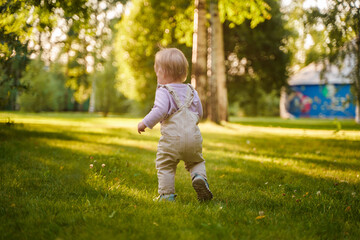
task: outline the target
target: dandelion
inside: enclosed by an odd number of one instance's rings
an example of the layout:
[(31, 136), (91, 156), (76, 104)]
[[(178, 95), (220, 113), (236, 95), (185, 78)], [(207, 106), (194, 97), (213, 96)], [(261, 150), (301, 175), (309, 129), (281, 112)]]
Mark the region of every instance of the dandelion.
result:
[(90, 168), (93, 168), (93, 164), (90, 164)]
[(317, 195), (321, 195), (321, 191), (317, 191), (316, 195), (317, 193)]
[(265, 218), (265, 216), (259, 216), (255, 218), (257, 220)]
[(106, 165), (104, 164), (100, 165), (104, 168)]

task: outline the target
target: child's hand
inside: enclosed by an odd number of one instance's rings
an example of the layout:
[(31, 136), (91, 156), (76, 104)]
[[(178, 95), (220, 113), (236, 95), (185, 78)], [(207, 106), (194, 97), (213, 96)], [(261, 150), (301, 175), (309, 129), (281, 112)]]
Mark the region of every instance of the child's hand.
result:
[(145, 132), (145, 128), (146, 128), (145, 124), (142, 122), (141, 121), (138, 125), (138, 133), (141, 134), (141, 132)]

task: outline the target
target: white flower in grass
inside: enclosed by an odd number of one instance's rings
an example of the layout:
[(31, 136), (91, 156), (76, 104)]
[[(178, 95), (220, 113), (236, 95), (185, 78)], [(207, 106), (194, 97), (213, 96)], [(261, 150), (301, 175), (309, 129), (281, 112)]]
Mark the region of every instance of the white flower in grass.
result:
[(93, 168), (93, 164), (90, 164), (90, 168)]
[(317, 191), (316, 195), (317, 193), (317, 195), (321, 195), (321, 191)]
[(106, 165), (104, 164), (100, 165), (104, 168)]
[(356, 196), (356, 192), (352, 192), (352, 196), (355, 197)]

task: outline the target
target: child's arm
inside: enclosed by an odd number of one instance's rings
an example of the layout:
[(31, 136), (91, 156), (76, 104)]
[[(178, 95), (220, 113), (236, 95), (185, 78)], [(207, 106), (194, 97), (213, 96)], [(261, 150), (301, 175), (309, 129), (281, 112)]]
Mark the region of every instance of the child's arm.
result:
[(156, 92), (154, 106), (152, 109), (144, 118), (138, 125), (138, 131), (139, 133), (144, 132), (146, 127), (151, 129), (159, 122), (163, 120), (166, 116), (169, 110), (170, 102), (170, 100), (166, 89), (162, 88), (158, 88)]
[(145, 132), (146, 125), (142, 122), (141, 121), (138, 125), (138, 133), (141, 134), (141, 132)]

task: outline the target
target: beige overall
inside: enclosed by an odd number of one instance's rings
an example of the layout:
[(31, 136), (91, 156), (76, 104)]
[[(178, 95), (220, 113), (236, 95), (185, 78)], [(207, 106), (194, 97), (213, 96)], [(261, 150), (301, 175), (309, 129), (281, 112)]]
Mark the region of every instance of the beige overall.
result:
[(170, 86), (164, 85), (159, 86), (166, 88), (172, 95), (176, 104), (179, 109), (168, 118), (161, 123), (161, 133), (162, 135), (159, 141), (156, 162), (159, 186), (158, 191), (160, 195), (165, 194), (175, 194), (175, 179), (176, 167), (180, 160), (183, 160), (185, 164), (185, 168), (189, 171), (192, 177), (197, 173), (206, 179), (205, 161), (202, 155), (202, 137), (198, 126), (199, 118), (197, 114), (189, 110), (194, 97), (194, 90), (190, 84), (188, 84), (189, 88), (187, 94), (184, 104), (180, 102), (178, 97), (175, 92)]

